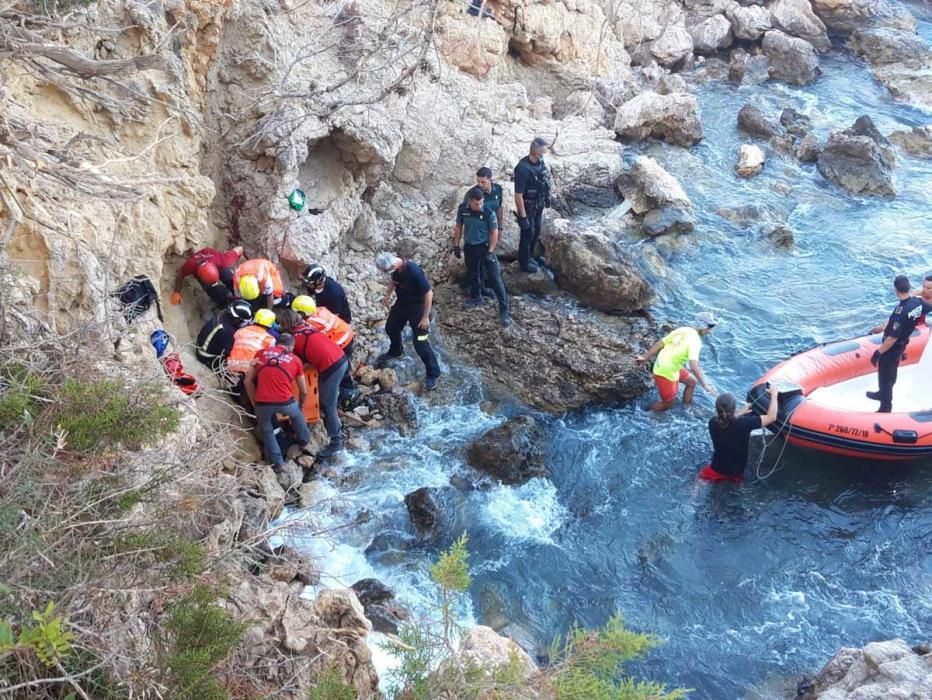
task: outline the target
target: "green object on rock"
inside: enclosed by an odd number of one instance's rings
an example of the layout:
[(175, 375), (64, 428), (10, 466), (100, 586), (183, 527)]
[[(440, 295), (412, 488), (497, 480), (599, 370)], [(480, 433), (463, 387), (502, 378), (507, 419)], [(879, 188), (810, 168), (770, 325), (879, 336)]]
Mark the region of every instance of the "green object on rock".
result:
[(301, 211), (305, 208), (306, 202), (306, 194), (300, 189), (294, 189), (288, 197), (288, 202), (291, 208), (296, 211)]

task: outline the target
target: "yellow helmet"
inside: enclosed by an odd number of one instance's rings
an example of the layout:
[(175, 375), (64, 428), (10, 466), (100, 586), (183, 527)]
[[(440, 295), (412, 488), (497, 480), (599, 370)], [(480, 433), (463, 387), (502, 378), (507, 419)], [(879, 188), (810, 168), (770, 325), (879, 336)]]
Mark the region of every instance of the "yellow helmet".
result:
[(311, 315), (315, 314), (317, 309), (315, 301), (313, 298), (307, 295), (299, 295), (294, 298), (291, 305), (292, 310), (305, 315)]
[(260, 309), (255, 313), (254, 321), (256, 324), (271, 328), (276, 321), (276, 317), (273, 311), (269, 309)]
[(239, 281), (239, 288), (242, 298), (248, 301), (252, 301), (258, 298), (260, 294), (260, 290), (257, 277), (253, 275), (243, 275)]

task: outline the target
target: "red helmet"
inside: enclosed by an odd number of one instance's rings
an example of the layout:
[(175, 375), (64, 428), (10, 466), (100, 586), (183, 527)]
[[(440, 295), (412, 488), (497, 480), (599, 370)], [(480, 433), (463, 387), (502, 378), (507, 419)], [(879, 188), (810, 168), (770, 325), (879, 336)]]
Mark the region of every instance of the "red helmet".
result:
[(218, 268), (214, 263), (208, 261), (200, 264), (196, 270), (196, 275), (199, 281), (207, 285), (211, 285), (216, 283), (219, 281), (220, 275)]

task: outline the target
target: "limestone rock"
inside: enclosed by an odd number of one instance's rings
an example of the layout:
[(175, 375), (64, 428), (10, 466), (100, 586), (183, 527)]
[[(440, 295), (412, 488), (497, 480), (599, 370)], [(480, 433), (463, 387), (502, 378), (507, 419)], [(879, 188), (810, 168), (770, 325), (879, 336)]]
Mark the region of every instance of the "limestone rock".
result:
[(911, 700), (932, 697), (932, 657), (920, 647), (912, 648), (903, 640), (895, 640), (870, 643), (862, 649), (852, 648), (842, 648), (815, 677), (806, 684), (806, 689), (798, 695), (799, 700), (878, 700), (892, 698)]
[[(449, 349), (481, 370), (486, 381), (499, 384), (514, 394), (520, 400), (544, 411), (557, 413), (591, 404), (631, 399), (641, 394), (648, 388), (648, 377), (637, 368), (634, 358), (647, 341), (643, 336), (648, 329), (644, 321), (606, 316), (597, 312), (574, 309), (557, 300), (513, 297), (511, 311), (515, 323), (503, 333), (497, 318), (463, 310), (460, 296), (454, 289), (442, 288), (435, 291), (440, 326)], [(484, 341), (493, 334), (497, 341), (494, 345)]]
[(669, 74), (663, 76), (657, 83), (656, 91), (662, 95), (685, 93), (689, 90), (686, 81), (680, 75), (674, 74)]
[(739, 176), (747, 178), (755, 176), (761, 172), (765, 163), (765, 155), (762, 149), (755, 145), (743, 144), (739, 149), (739, 155), (735, 170)]
[(848, 33), (856, 30), (882, 26), (909, 31), (916, 31), (916, 20), (906, 8), (889, 0), (811, 0), (812, 8), (830, 30), (837, 32)]
[(399, 389), (381, 392), (369, 395), (369, 400), (373, 403), (374, 412), (380, 413), (387, 420), (404, 436), (409, 434), (417, 427), (417, 412), (410, 394)]
[(693, 50), (699, 54), (712, 54), (731, 45), (733, 39), (731, 22), (723, 15), (717, 13), (692, 26), (689, 31), (693, 44)]
[(554, 279), (553, 274), (542, 266), (537, 272), (529, 273), (521, 271), (518, 261), (501, 266), (503, 280), (510, 295), (533, 294), (552, 296), (561, 294), (561, 290)]
[(691, 202), (677, 180), (665, 170), (653, 159), (647, 156), (638, 156), (633, 163), (616, 181), (616, 187), (631, 205), (631, 209), (635, 215), (644, 215), (643, 222), (644, 230), (648, 235), (655, 236), (667, 233), (685, 233), (691, 231), (695, 223)]
[(533, 478), (545, 478), (549, 476), (549, 472), (544, 463), (544, 453), (542, 445), (544, 441), (544, 431), (539, 422), (531, 416), (524, 415), (513, 418), (481, 435), (467, 448), (467, 462), (475, 469), (491, 476), (498, 481), (507, 485), (515, 485), (522, 484)]
[(495, 669), (509, 666), (515, 658), (522, 673), (527, 679), (537, 671), (536, 665), (527, 653), (512, 640), (501, 636), (492, 629), (484, 626), (477, 626), (469, 630), (462, 640), (459, 649), (459, 657), (465, 663), (474, 667), (491, 671)]
[(763, 51), (769, 61), (769, 70), (771, 78), (794, 84), (801, 85), (814, 81), (821, 73), (818, 56), (812, 44), (803, 39), (792, 37), (778, 30), (766, 31), (763, 42)]
[(423, 487), (406, 495), (404, 501), (411, 520), (418, 532), (425, 534), (429, 534), (433, 532), (441, 520), (441, 511), (434, 495), (436, 490), (428, 487)]
[(783, 31), (788, 35), (804, 39), (818, 49), (827, 50), (831, 45), (826, 33), (826, 26), (813, 11), (809, 0), (774, 0), (770, 6), (774, 27)]
[(761, 38), (765, 32), (772, 28), (772, 18), (770, 12), (765, 8), (758, 5), (744, 6), (736, 5), (730, 7), (727, 12), (727, 16), (731, 23), (733, 33), (735, 38), (748, 41), (755, 41)]
[(692, 53), (693, 49), (693, 40), (690, 34), (682, 25), (670, 25), (664, 31), (650, 46), (650, 52), (660, 64), (666, 67), (674, 66)]
[(646, 91), (625, 103), (618, 109), (614, 127), (617, 134), (623, 138), (633, 140), (641, 140), (651, 137), (661, 139), (680, 146), (687, 147), (702, 141), (703, 135), (698, 103), (696, 96), (683, 94), (660, 95), (655, 92)]
[(594, 308), (606, 311), (633, 311), (642, 309), (652, 301), (654, 295), (650, 286), (642, 276), (628, 253), (608, 237), (594, 231), (582, 229), (561, 218), (555, 222), (553, 227), (545, 231), (542, 237), (547, 254), (547, 264), (555, 272), (557, 285), (573, 294), (581, 302)]
[(908, 131), (898, 131), (894, 132), (889, 136), (889, 140), (894, 143), (902, 149), (914, 155), (924, 157), (932, 157), (932, 124), (922, 126), (918, 126)]
[(320, 592), (314, 604), (314, 609), (319, 618), (327, 625), (341, 630), (360, 639), (365, 638), (371, 630), (371, 625), (365, 617), (363, 608), (353, 591), (349, 589), (328, 589)]
[(445, 13), (438, 20), (437, 45), (441, 53), (451, 65), (478, 78), (483, 78), (496, 67), (507, 51), (509, 36), (503, 27), (494, 21), (480, 21), (464, 13)]
[(784, 127), (774, 119), (769, 117), (758, 107), (750, 103), (746, 103), (739, 111), (737, 119), (739, 129), (751, 135), (766, 138), (780, 137), (786, 133)]
[(817, 167), (825, 178), (852, 192), (888, 196), (894, 196), (896, 192), (893, 180), (893, 170), (896, 164), (896, 154), (891, 144), (877, 130), (870, 118), (864, 114), (850, 129), (833, 132), (818, 158)]

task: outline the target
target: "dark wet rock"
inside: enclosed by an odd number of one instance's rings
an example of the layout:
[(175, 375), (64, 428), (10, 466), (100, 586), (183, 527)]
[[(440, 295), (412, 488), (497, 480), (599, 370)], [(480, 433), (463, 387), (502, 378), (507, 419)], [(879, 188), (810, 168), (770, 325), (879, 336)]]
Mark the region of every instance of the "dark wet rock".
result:
[(395, 595), (393, 589), (377, 579), (373, 578), (367, 578), (358, 581), (351, 586), (364, 608), (370, 605), (382, 603), (394, 599)]
[(781, 113), (780, 118), (780, 122), (787, 132), (795, 136), (803, 137), (808, 133), (811, 128), (811, 123), (808, 117), (792, 108), (784, 108)]
[(621, 138), (636, 141), (653, 138), (667, 141), (675, 145), (686, 147), (699, 143), (703, 137), (698, 101), (695, 96), (686, 94), (675, 94), (663, 95), (650, 91), (645, 91), (622, 105), (617, 111), (614, 127), (615, 131)]
[(544, 453), (543, 444), (545, 436), (543, 428), (535, 418), (526, 415), (513, 418), (483, 434), (472, 443), (467, 450), (467, 462), (475, 469), (482, 472), (507, 485), (522, 484), (533, 478), (549, 476), (549, 472), (544, 463)]
[(266, 500), (247, 494), (241, 494), (236, 498), (242, 503), (244, 514), (237, 537), (237, 541), (248, 542), (254, 540), (267, 530), (270, 517), (269, 505)]
[(682, 234), (691, 232), (695, 227), (696, 219), (691, 210), (671, 206), (652, 210), (645, 215), (642, 221), (643, 230), (648, 236), (655, 237), (668, 234)]
[(288, 545), (282, 545), (273, 549), (267, 560), (269, 572), (273, 579), (280, 580), (289, 583), (296, 581), (304, 585), (316, 585), (320, 580), (320, 572), (314, 560), (309, 556)]
[(932, 664), (927, 656), (918, 653), (902, 640), (874, 642), (862, 648), (842, 648), (815, 677), (799, 685), (797, 692), (797, 700), (841, 700), (858, 698), (883, 700), (897, 698), (932, 698)]
[(542, 241), (547, 252), (547, 264), (555, 272), (557, 284), (571, 293), (581, 302), (597, 309), (608, 311), (632, 311), (645, 308), (654, 298), (653, 290), (641, 274), (630, 254), (616, 242), (596, 231), (581, 229), (576, 224), (564, 219), (559, 219), (544, 233)]
[(793, 37), (797, 37), (805, 40), (817, 49), (824, 51), (832, 46), (827, 36), (825, 24), (813, 11), (809, 0), (773, 0), (769, 8), (774, 27)]
[(814, 81), (821, 73), (818, 56), (814, 47), (806, 40), (790, 36), (778, 30), (771, 30), (765, 34), (762, 46), (763, 50), (769, 61), (769, 74), (772, 79), (780, 80), (791, 84), (802, 85)]
[(588, 184), (577, 183), (563, 192), (563, 196), (568, 200), (586, 206), (596, 208), (610, 208), (616, 206), (618, 202), (615, 192), (610, 188), (600, 187)]
[(762, 232), (765, 237), (778, 248), (788, 249), (793, 247), (795, 243), (795, 236), (793, 231), (788, 225), (774, 224), (765, 224), (762, 228)]
[(908, 10), (899, 3), (888, 0), (810, 0), (813, 9), (830, 31), (848, 33), (873, 27), (889, 27), (909, 31), (916, 31), (916, 20)]
[(760, 108), (753, 104), (747, 103), (739, 110), (737, 117), (738, 128), (751, 135), (766, 138), (779, 137), (785, 135), (786, 131), (782, 125), (774, 119), (767, 116)]
[(796, 156), (800, 162), (809, 163), (816, 163), (822, 150), (822, 146), (818, 139), (813, 134), (808, 134), (798, 141), (796, 148)]
[(924, 157), (932, 157), (932, 124), (916, 127), (908, 131), (898, 131), (891, 133), (888, 139), (902, 149), (914, 155)]
[(393, 552), (406, 552), (416, 546), (416, 541), (407, 534), (396, 531), (384, 531), (375, 535), (372, 540), (366, 548), (365, 553), (367, 557), (377, 557), (382, 554)]
[(432, 533), (440, 522), (441, 518), (441, 510), (435, 497), (436, 490), (428, 487), (423, 487), (406, 495), (404, 501), (411, 520), (418, 532), (425, 534)]
[(462, 308), (461, 296), (449, 286), (440, 286), (435, 291), (439, 322), (447, 348), (481, 370), (485, 381), (503, 387), (525, 403), (550, 413), (576, 409), (590, 404), (625, 400), (639, 396), (648, 388), (648, 376), (637, 368), (634, 358), (648, 340), (645, 336), (650, 326), (641, 319), (607, 316), (599, 312), (569, 307), (559, 299), (520, 297), (512, 298), (511, 311), (514, 323), (503, 331), (496, 313), (481, 314)]
[(894, 196), (896, 192), (893, 180), (893, 171), (896, 164), (895, 150), (887, 139), (880, 134), (869, 117), (863, 114), (851, 128), (831, 134), (817, 161), (818, 170), (828, 180), (852, 192), (888, 196)]
[(475, 484), (467, 478), (459, 474), (455, 474), (450, 477), (449, 484), (459, 491), (464, 492), (469, 492), (477, 490), (477, 488)]
[(397, 635), (403, 623), (408, 622), (411, 618), (410, 613), (405, 609), (393, 601), (387, 604), (381, 604), (371, 605), (364, 608), (365, 617), (371, 622), (374, 631), (389, 634)]

